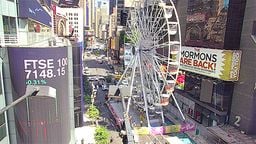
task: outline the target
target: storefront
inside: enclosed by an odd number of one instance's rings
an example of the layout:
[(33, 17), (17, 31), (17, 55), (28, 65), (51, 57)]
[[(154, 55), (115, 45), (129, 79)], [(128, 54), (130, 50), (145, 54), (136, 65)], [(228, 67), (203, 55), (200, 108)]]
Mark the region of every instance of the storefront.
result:
[(181, 108), (184, 113), (192, 118), (199, 123), (203, 124), (205, 126), (213, 126), (226, 123), (228, 117), (233, 88), (234, 83), (212, 78), (193, 73), (185, 71), (182, 72), (185, 73), (184, 90), (180, 89), (175, 89), (175, 96)]

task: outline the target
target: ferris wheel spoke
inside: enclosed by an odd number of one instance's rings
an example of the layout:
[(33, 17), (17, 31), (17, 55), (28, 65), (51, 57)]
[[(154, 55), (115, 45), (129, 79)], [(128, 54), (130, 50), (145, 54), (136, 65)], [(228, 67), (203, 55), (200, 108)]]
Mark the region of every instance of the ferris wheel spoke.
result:
[[(151, 6), (150, 16), (146, 16), (147, 20), (148, 18), (148, 24), (149, 30), (152, 34), (155, 30), (153, 30), (157, 28), (155, 27), (158, 23), (158, 22), (161, 18), (160, 16), (162, 15), (164, 11), (163, 10), (158, 8), (159, 9), (155, 8), (155, 4), (154, 6)], [(157, 14), (154, 13), (157, 11)]]
[[(155, 87), (157, 94), (158, 95), (160, 95), (159, 86), (159, 84), (157, 80), (153, 78), (155, 77), (152, 75), (156, 72), (155, 71), (153, 67), (152, 66), (151, 72), (149, 72), (150, 77), (153, 83), (153, 84)], [(148, 56), (144, 54), (144, 55), (148, 62), (150, 62), (150, 64), (153, 64), (149, 61), (151, 61), (149, 57)], [(147, 70), (149, 71), (149, 67)]]
[(160, 28), (153, 34), (156, 36), (158, 36), (161, 32), (162, 29), (166, 26), (168, 25), (165, 23), (164, 24), (163, 23), (161, 27), (160, 25)]
[(146, 38), (147, 40), (147, 33), (144, 32), (147, 31), (146, 26), (145, 28), (146, 24), (145, 26), (142, 20), (144, 15), (143, 13), (141, 17), (141, 14), (139, 14), (143, 12), (139, 11), (137, 13), (139, 18), (138, 19), (139, 26), (138, 26), (140, 30), (140, 32), (142, 36), (141, 38), (145, 40)]
[(164, 55), (157, 53), (156, 52), (156, 56), (152, 56), (157, 60), (163, 62), (168, 62), (168, 57), (167, 59)]
[(164, 11), (162, 10), (164, 9), (160, 9), (160, 11), (158, 11), (158, 13), (156, 17), (154, 17), (154, 19), (152, 23), (154, 23), (150, 25), (150, 31), (153, 33), (155, 33), (155, 29), (157, 29), (156, 25), (157, 27), (156, 23), (157, 25), (158, 23), (160, 19), (161, 18), (157, 18), (161, 16), (159, 15), (162, 15)]
[[(145, 107), (146, 115), (147, 117), (148, 127), (150, 127), (150, 125), (148, 113), (148, 106), (146, 96), (145, 87), (142, 87), (142, 91)], [(143, 75), (142, 66), (141, 61), (141, 57), (138, 58), (139, 68), (140, 73), (141, 77), (140, 75), (141, 81), (141, 85), (143, 86), (144, 85), (144, 81), (142, 77)]]

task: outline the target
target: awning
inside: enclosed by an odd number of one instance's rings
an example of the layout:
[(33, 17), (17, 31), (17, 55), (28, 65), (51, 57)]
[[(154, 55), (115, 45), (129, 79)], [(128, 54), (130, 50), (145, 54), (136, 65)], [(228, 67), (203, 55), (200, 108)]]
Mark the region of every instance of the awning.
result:
[(29, 18), (39, 22), (39, 23), (46, 24), (44, 25), (50, 26), (52, 25), (50, 13), (45, 10), (37, 0), (19, 0), (19, 7), (18, 16), (21, 18)]

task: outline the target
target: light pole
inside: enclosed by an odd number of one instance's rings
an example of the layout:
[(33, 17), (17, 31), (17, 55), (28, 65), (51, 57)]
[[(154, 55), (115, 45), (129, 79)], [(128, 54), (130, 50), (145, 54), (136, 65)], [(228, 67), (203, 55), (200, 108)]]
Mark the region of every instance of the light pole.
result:
[(37, 97), (47, 97), (56, 98), (56, 89), (49, 86), (36, 86), (28, 85), (26, 88), (26, 93), (22, 96), (13, 102), (9, 105), (5, 107), (0, 110), (0, 114), (4, 113), (4, 112), (13, 107), (17, 104), (21, 102), (25, 99), (27, 98), (36, 96)]

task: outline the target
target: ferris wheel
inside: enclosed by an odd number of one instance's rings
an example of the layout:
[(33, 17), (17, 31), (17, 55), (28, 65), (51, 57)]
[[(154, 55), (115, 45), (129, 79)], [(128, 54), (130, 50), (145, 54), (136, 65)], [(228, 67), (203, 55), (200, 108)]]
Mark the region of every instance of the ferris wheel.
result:
[(168, 1), (158, 0), (149, 0), (143, 1), (139, 0), (135, 0), (132, 7), (129, 11), (129, 15), (127, 20), (126, 33), (127, 37), (132, 53), (132, 57), (117, 85), (122, 86), (123, 81), (128, 81), (129, 93), (128, 101), (123, 101), (123, 104), (127, 114), (128, 113), (131, 105), (133, 105), (141, 109), (145, 114), (148, 127), (151, 127), (151, 119), (160, 119), (161, 122), (164, 123), (163, 107), (168, 105), (170, 101), (174, 101), (179, 110), (182, 117), (185, 121), (185, 118), (181, 111), (173, 94), (177, 77), (179, 73), (179, 64), (181, 45), (181, 36), (179, 20), (175, 6), (172, 0)]

